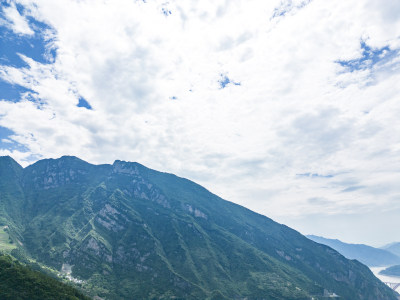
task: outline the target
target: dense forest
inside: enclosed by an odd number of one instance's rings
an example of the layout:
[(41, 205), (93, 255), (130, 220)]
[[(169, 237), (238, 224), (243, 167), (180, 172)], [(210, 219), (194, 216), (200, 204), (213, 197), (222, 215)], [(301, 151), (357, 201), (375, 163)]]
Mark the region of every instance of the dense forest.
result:
[(18, 300), (22, 299), (31, 300), (39, 300), (52, 299), (67, 300), (90, 299), (74, 288), (57, 280), (32, 269), (21, 264), (7, 255), (0, 254), (0, 299), (5, 300)]

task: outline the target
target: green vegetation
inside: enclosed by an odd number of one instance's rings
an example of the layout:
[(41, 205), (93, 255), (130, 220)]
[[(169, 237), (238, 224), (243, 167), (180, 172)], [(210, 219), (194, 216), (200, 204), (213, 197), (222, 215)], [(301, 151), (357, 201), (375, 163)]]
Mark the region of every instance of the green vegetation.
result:
[(0, 255), (0, 299), (5, 300), (19, 300), (25, 299), (30, 300), (63, 299), (67, 300), (90, 299), (69, 285), (64, 284), (53, 278), (47, 276), (22, 265), (18, 262), (13, 260), (10, 256), (4, 255)]
[(7, 231), (9, 227), (5, 226), (1, 226), (0, 229), (0, 251), (7, 252), (5, 253), (10, 253), (11, 251), (17, 247), (11, 239)]
[(112, 165), (92, 165), (74, 157), (43, 160), (22, 170), (9, 156), (0, 160), (0, 220), (3, 226), (8, 226), (8, 233), (14, 241), (20, 241), (11, 254), (21, 260), (36, 261), (43, 271), (43, 265), (63, 273), (65, 277), (78, 284), (90, 295), (110, 299), (147, 299), (151, 298), (170, 299), (232, 299), (236, 298), (269, 299), (320, 299), (325, 289), (339, 295), (344, 299), (381, 299), (396, 299), (395, 293), (374, 277), (367, 267), (356, 261), (348, 260), (330, 248), (313, 242), (297, 232), (266, 217), (224, 200), (191, 181), (149, 169), (139, 164), (117, 161)]

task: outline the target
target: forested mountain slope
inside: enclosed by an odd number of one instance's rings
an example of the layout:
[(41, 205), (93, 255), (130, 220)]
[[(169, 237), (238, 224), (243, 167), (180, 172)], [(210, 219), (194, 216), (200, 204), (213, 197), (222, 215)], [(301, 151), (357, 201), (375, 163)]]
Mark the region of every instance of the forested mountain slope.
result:
[(42, 160), (24, 169), (9, 157), (0, 157), (0, 225), (6, 226), (11, 239), (16, 247), (11, 253), (17, 257), (30, 257), (48, 266), (67, 273), (71, 271), (71, 276), (84, 280), (83, 287), (92, 295), (97, 295), (107, 299), (155, 298), (214, 299), (250, 298), (255, 299), (320, 299), (325, 290), (339, 295), (344, 299), (396, 299), (395, 293), (374, 277), (367, 267), (358, 262), (347, 259), (331, 248), (311, 241), (297, 232), (266, 217), (220, 198), (193, 182), (176, 176), (151, 170), (137, 163), (115, 161), (113, 165), (93, 165), (74, 157)]
[(0, 299), (5, 300), (51, 300), (55, 299), (60, 300), (76, 300), (81, 299), (86, 300), (90, 299), (72, 287), (62, 283), (55, 279), (22, 265), (7, 255), (0, 255)]

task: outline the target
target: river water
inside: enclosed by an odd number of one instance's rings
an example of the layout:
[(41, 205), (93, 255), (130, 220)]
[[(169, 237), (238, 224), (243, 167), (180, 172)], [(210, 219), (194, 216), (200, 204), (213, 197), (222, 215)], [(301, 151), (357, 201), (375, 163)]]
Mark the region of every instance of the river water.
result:
[[(383, 275), (379, 274), (379, 272), (387, 268), (385, 267), (370, 267), (371, 270), (377, 278), (384, 282), (399, 283), (400, 283), (400, 277), (391, 276)], [(395, 290), (398, 292), (400, 292), (400, 287), (399, 287)]]

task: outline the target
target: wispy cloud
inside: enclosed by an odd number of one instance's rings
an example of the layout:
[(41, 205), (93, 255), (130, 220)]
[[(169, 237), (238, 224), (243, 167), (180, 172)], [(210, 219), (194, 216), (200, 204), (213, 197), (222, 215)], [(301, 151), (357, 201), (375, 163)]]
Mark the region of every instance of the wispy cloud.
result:
[(19, 35), (27, 35), (29, 36), (34, 34), (34, 32), (31, 28), (26, 18), (23, 14), (24, 7), (20, 5), (18, 7), (14, 2), (2, 1), (1, 6), (2, 4), (1, 11), (1, 16), (4, 18), (0, 18), (0, 24), (9, 27), (15, 33)]
[(275, 7), (273, 11), (272, 18), (276, 18), (283, 17), (289, 14), (292, 14), (308, 5), (312, 0), (284, 0), (280, 2), (280, 4), (276, 7)]

